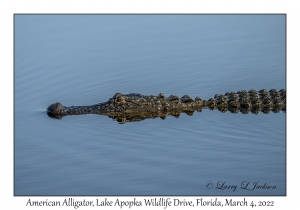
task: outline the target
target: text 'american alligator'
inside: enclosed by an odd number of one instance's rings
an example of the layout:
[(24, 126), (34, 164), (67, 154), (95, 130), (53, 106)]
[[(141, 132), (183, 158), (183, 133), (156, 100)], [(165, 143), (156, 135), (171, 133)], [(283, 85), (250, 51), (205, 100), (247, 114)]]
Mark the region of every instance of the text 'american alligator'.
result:
[(256, 114), (260, 112), (267, 113), (271, 111), (275, 112), (286, 111), (286, 90), (282, 89), (278, 91), (274, 88), (269, 91), (263, 89), (259, 91), (253, 90), (248, 91), (228, 92), (223, 95), (216, 94), (215, 97), (208, 100), (202, 100), (198, 95), (194, 100), (187, 95), (185, 95), (180, 98), (173, 95), (166, 97), (161, 93), (157, 96), (151, 95), (148, 96), (136, 93), (126, 94), (117, 93), (106, 102), (88, 106), (74, 106), (66, 107), (58, 102), (51, 105), (47, 108), (47, 114), (51, 117), (59, 119), (67, 115), (96, 114), (108, 116), (121, 123), (136, 121), (140, 121), (149, 118), (154, 118), (159, 117), (164, 119), (169, 115), (179, 117), (180, 113), (183, 112), (189, 115), (192, 115), (194, 111), (201, 112), (203, 108), (208, 108), (212, 110), (217, 109), (222, 112), (229, 111), (233, 113), (237, 113), (239, 112), (246, 114), (250, 112)]

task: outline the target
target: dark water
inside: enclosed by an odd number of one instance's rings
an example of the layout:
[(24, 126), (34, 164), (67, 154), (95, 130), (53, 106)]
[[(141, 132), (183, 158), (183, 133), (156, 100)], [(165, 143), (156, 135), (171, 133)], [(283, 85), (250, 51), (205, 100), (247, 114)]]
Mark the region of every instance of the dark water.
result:
[[(199, 95), (203, 99), (212, 98), (216, 93), (223, 94), (230, 91), (257, 89), (280, 89), (286, 87), (286, 28), (284, 15), (14, 15), (14, 56), (15, 60), (14, 83), (14, 191), (15, 195), (286, 195), (286, 116), (285, 112), (264, 114), (222, 113), (216, 110), (206, 110), (194, 113), (192, 117), (181, 113), (179, 118), (169, 116), (164, 120), (159, 118), (123, 124), (119, 124), (106, 116), (94, 115), (68, 116), (60, 120), (49, 118), (44, 110), (51, 104), (58, 101), (67, 106), (95, 104), (106, 101), (117, 92), (128, 93), (136, 92), (147, 95), (163, 93), (167, 96), (172, 94), (180, 96), (187, 94), (193, 98)], [(255, 182), (262, 186), (276, 186), (276, 188), (247, 190), (239, 188), (249, 182), (247, 189), (252, 189)], [(237, 190), (223, 188), (237, 185)], [(211, 182), (215, 185), (212, 189), (207, 189)]]

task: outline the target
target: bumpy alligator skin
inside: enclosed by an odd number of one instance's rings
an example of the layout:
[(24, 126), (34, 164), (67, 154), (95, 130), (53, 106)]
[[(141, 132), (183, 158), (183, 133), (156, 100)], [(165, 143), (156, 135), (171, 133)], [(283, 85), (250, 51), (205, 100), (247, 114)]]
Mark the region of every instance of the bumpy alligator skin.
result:
[(59, 103), (52, 104), (47, 108), (47, 112), (50, 117), (60, 119), (64, 116), (69, 115), (92, 114), (106, 115), (121, 123), (136, 121), (140, 121), (149, 118), (154, 118), (159, 117), (163, 119), (169, 115), (179, 117), (180, 113), (183, 112), (191, 116), (195, 110), (201, 112), (203, 108), (208, 108), (212, 110), (217, 109), (223, 112), (229, 111), (233, 113), (238, 113), (239, 111), (245, 114), (251, 112), (256, 114), (260, 111), (266, 113), (272, 112), (286, 111), (286, 90), (282, 89), (279, 91), (273, 89), (269, 91), (263, 89), (259, 91), (253, 90), (248, 91), (228, 92), (223, 95), (216, 94), (215, 97), (208, 100), (202, 100), (198, 95), (194, 100), (187, 95), (185, 95), (180, 98), (173, 95), (166, 97), (161, 93), (156, 96), (151, 95), (147, 96), (136, 93), (126, 94), (117, 93), (106, 102), (88, 106), (76, 106), (66, 107)]

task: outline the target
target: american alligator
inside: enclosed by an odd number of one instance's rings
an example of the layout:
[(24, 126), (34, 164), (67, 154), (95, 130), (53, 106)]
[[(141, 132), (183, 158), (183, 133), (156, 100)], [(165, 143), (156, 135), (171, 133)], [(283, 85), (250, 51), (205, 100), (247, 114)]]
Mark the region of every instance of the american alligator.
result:
[(154, 118), (159, 117), (163, 119), (168, 115), (179, 117), (180, 113), (183, 112), (191, 116), (195, 110), (201, 112), (203, 108), (208, 108), (212, 110), (217, 109), (223, 112), (229, 111), (233, 113), (238, 113), (239, 111), (245, 114), (251, 112), (255, 114), (259, 112), (268, 113), (271, 111), (275, 112), (286, 111), (286, 90), (282, 89), (278, 91), (275, 89), (268, 91), (265, 88), (259, 91), (253, 90), (247, 91), (243, 90), (236, 92), (228, 92), (223, 95), (216, 94), (214, 97), (207, 100), (202, 100), (198, 95), (194, 100), (186, 94), (180, 98), (173, 95), (166, 97), (161, 93), (156, 96), (152, 95), (148, 96), (136, 93), (126, 94), (117, 93), (106, 102), (88, 106), (74, 106), (66, 107), (58, 102), (51, 105), (47, 108), (47, 114), (51, 117), (59, 119), (67, 115), (96, 114), (108, 116), (121, 123), (143, 120), (147, 118)]

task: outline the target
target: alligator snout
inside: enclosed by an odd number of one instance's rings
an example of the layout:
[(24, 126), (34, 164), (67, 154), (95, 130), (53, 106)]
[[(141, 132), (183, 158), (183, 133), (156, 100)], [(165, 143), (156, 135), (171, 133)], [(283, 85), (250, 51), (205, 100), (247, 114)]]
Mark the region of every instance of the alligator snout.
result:
[(66, 114), (66, 109), (61, 103), (57, 102), (58, 103), (55, 103), (51, 105), (47, 108), (47, 113), (50, 115), (62, 115)]

